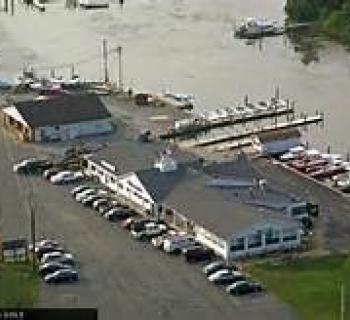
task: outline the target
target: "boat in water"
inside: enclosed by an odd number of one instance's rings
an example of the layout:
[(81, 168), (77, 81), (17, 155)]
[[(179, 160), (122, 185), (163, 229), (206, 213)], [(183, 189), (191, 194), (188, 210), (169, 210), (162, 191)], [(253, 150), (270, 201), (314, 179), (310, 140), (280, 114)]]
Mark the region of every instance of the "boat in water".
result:
[(266, 36), (272, 36), (281, 35), (285, 32), (285, 28), (279, 24), (275, 21), (262, 20), (254, 18), (247, 18), (246, 20), (235, 28), (234, 33), (235, 37), (238, 38), (253, 39), (260, 38)]

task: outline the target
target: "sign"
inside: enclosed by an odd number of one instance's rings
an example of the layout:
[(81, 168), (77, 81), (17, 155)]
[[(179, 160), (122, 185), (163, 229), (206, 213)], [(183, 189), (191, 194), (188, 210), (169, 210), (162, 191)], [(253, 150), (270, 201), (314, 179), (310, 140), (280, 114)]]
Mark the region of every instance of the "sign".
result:
[(16, 239), (14, 240), (10, 240), (4, 241), (2, 242), (0, 247), (1, 249), (1, 253), (2, 261), (7, 262), (19, 262), (26, 261), (27, 259), (27, 248), (28, 248), (26, 239)]

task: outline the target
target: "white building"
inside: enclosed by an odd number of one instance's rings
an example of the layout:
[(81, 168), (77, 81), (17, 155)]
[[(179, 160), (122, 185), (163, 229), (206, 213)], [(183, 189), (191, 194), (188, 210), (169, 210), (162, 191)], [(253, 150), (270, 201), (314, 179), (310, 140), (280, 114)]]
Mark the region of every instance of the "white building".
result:
[(2, 110), (3, 118), (2, 120), (5, 127), (16, 134), (20, 140), (37, 142), (44, 141), (61, 141), (89, 135), (93, 135), (107, 133), (113, 130), (111, 115), (107, 109), (97, 96), (93, 95), (66, 95), (42, 100), (27, 101), (15, 103), (11, 106), (7, 107)]
[[(280, 213), (275, 213), (268, 210), (260, 210), (238, 202), (233, 198), (228, 198), (220, 189), (211, 187), (207, 183), (212, 179), (199, 169), (195, 169), (187, 163), (180, 163), (175, 166), (168, 166), (168, 170), (164, 170), (161, 164), (157, 166), (152, 166), (152, 162), (146, 162), (155, 153), (150, 150), (144, 153), (140, 145), (135, 148), (129, 145), (129, 147), (124, 146), (116, 147), (113, 158), (107, 157), (112, 155), (112, 150), (102, 151), (86, 159), (85, 165), (87, 174), (96, 177), (113, 191), (127, 199), (150, 214), (163, 218), (170, 223), (194, 233), (198, 240), (215, 251), (219, 255), (230, 261), (240, 257), (281, 250), (292, 249), (299, 247), (301, 242), (301, 223)], [(142, 159), (140, 170), (134, 169), (136, 162)], [(165, 157), (166, 166), (170, 163)]]
[(298, 129), (294, 128), (288, 128), (290, 129), (285, 129), (266, 132), (262, 132), (257, 134), (253, 137), (253, 146), (260, 154), (264, 156), (275, 155), (281, 154), (288, 151), (291, 148), (301, 145), (301, 135)]

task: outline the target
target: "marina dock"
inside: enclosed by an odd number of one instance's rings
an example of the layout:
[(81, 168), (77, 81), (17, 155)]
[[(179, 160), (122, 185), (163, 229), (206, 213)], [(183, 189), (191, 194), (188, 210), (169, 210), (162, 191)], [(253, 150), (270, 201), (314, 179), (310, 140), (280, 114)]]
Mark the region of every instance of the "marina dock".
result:
[(180, 131), (177, 131), (173, 129), (159, 136), (160, 139), (169, 139), (191, 135), (197, 134), (213, 129), (222, 128), (233, 125), (238, 124), (242, 124), (263, 119), (272, 118), (284, 115), (294, 114), (294, 106), (288, 106), (286, 107), (273, 109), (250, 114), (249, 115), (233, 116), (229, 116), (222, 118), (210, 121), (211, 120), (204, 120), (200, 119), (194, 124)]
[(255, 134), (265, 132), (276, 131), (282, 129), (297, 127), (302, 126), (319, 123), (324, 121), (324, 117), (323, 113), (318, 115), (312, 116), (296, 119), (292, 121), (288, 122), (278, 123), (274, 125), (264, 126), (266, 127), (245, 131), (237, 134), (229, 135), (213, 138), (208, 139), (197, 142), (192, 147), (204, 147), (221, 143), (247, 138)]

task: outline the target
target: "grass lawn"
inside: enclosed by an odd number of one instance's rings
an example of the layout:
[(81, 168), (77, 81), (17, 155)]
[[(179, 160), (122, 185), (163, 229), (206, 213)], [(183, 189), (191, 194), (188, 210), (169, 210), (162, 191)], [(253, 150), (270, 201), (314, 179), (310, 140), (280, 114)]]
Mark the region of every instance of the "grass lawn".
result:
[(30, 264), (20, 263), (12, 263), (6, 264), (0, 263), (0, 308), (23, 307), (34, 307), (38, 297), (39, 283), (39, 279), (37, 274), (33, 272)]
[(248, 269), (251, 275), (265, 285), (267, 289), (278, 297), (283, 301), (291, 305), (301, 320), (336, 320), (340, 319), (341, 291), (341, 282), (345, 287), (345, 319), (350, 320), (350, 257), (342, 255), (332, 255), (334, 256), (311, 258), (302, 258), (278, 264), (274, 263), (258, 263), (249, 265)]

